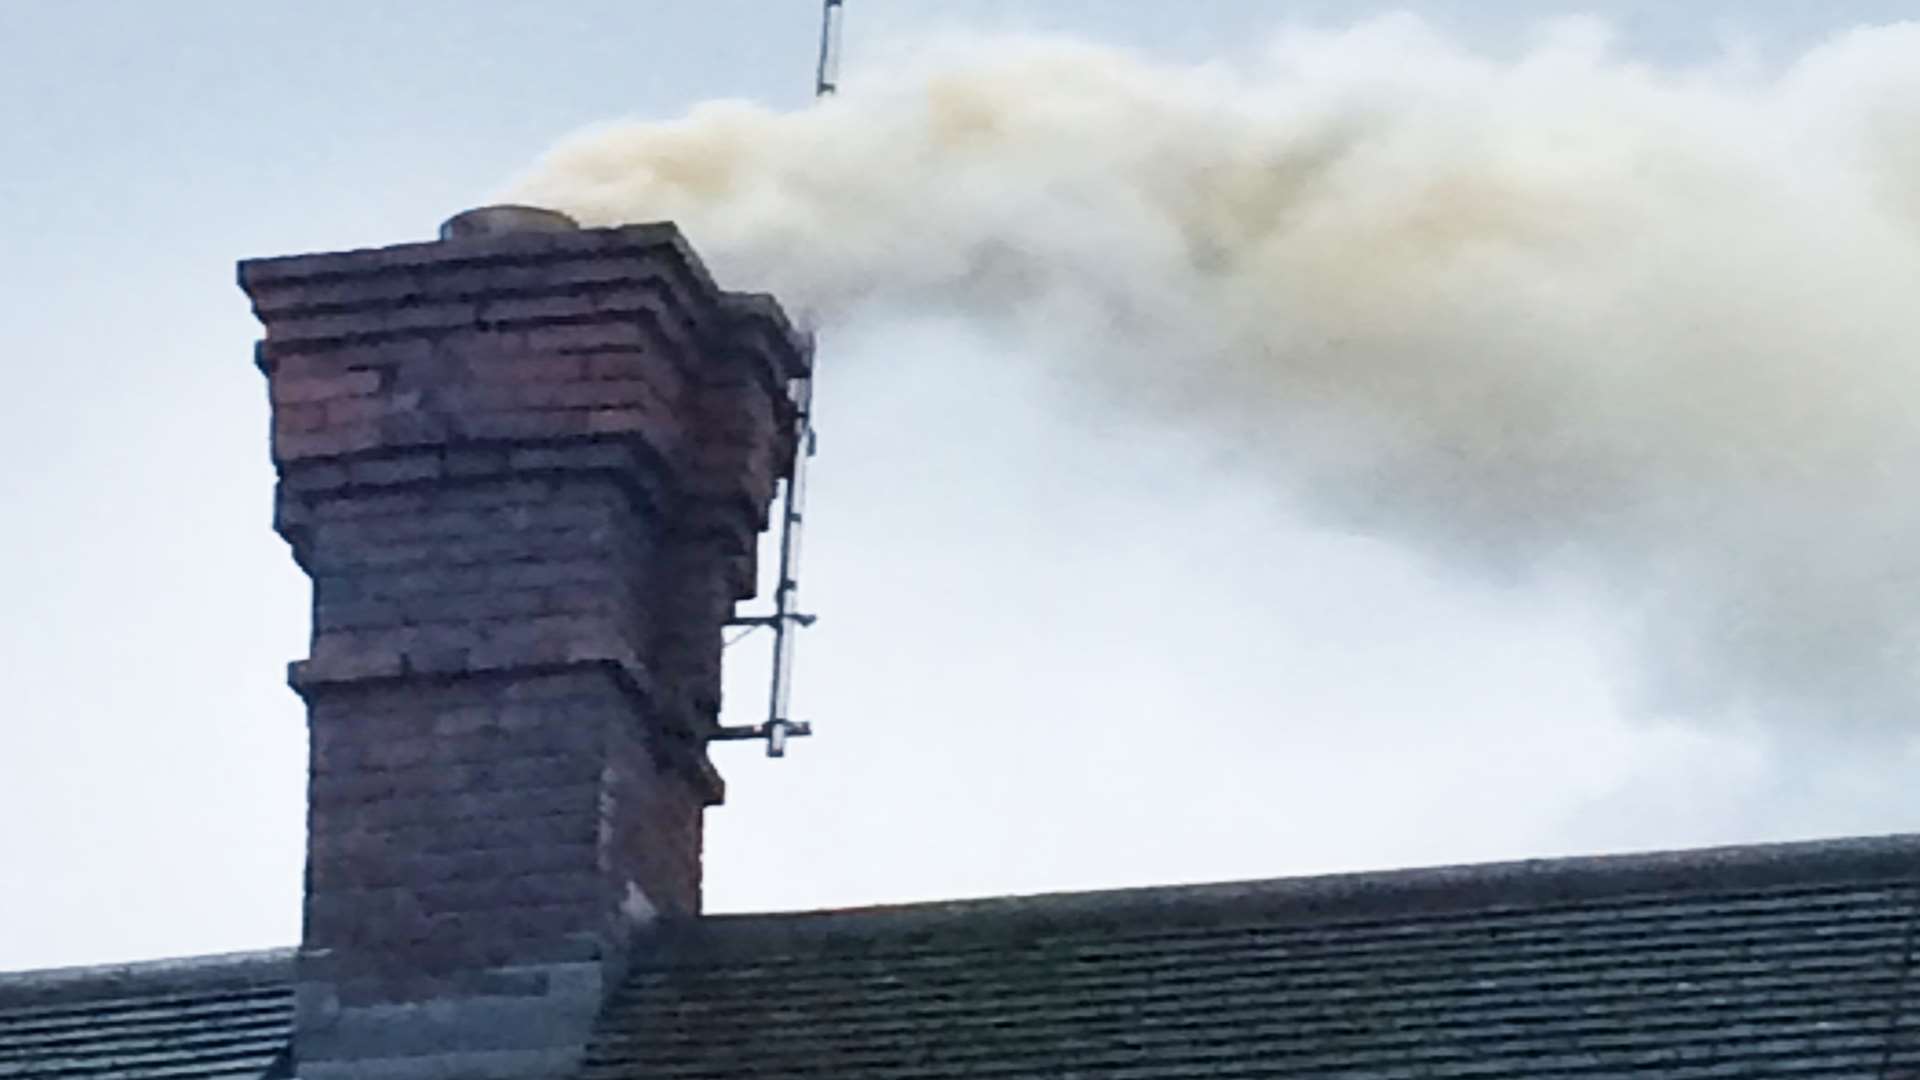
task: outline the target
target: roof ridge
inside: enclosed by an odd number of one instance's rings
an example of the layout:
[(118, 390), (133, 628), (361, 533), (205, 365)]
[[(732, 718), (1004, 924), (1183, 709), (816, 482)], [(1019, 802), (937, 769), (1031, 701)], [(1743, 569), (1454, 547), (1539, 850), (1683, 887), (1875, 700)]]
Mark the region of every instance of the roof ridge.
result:
[(279, 948), (113, 963), (0, 972), (0, 1006), (51, 1004), (70, 999), (98, 1000), (102, 984), (114, 985), (131, 994), (161, 995), (229, 986), (291, 990), (294, 948)]
[(1238, 881), (930, 901), (825, 910), (719, 914), (660, 924), (655, 932), (656, 949), (640, 949), (640, 963), (670, 955), (676, 942), (712, 945), (861, 937), (880, 932), (921, 933), (952, 929), (975, 933), (986, 923), (1035, 932), (1154, 919), (1164, 925), (1189, 922), (1212, 923), (1255, 917), (1270, 923), (1321, 924), (1508, 910), (1530, 910), (1650, 898), (1833, 889), (1847, 884), (1920, 880), (1920, 833), (1752, 844), (1633, 853), (1542, 858), (1377, 871), (1345, 872)]

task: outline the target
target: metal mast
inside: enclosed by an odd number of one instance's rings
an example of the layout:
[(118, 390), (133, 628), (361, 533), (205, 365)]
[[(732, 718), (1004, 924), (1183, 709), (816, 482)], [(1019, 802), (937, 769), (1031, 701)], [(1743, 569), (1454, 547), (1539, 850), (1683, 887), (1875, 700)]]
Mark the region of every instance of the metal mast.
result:
[[(767, 719), (763, 724), (720, 727), (714, 737), (723, 740), (765, 738), (768, 757), (784, 757), (787, 739), (811, 735), (811, 723), (791, 719), (790, 701), (796, 630), (814, 624), (816, 617), (798, 611), (798, 577), (804, 522), (807, 466), (817, 447), (812, 421), (812, 370), (807, 376), (790, 381), (789, 394), (795, 410), (793, 465), (784, 487), (779, 568), (772, 615), (735, 617), (728, 625), (750, 628), (770, 627), (775, 634)], [(816, 99), (837, 93), (840, 34), (843, 0), (823, 0), (819, 58), (816, 73)]]
[(795, 425), (795, 456), (791, 474), (786, 482), (783, 503), (783, 527), (778, 584), (775, 595), (773, 662), (768, 719), (766, 725), (767, 752), (770, 757), (783, 757), (787, 737), (811, 735), (810, 723), (792, 721), (789, 713), (796, 630), (812, 624), (816, 617), (797, 612), (798, 573), (804, 524), (807, 467), (816, 447), (811, 421), (812, 374), (794, 381), (793, 398), (797, 413)]
[(843, 0), (824, 0), (816, 81), (816, 97), (823, 97), (837, 93)]

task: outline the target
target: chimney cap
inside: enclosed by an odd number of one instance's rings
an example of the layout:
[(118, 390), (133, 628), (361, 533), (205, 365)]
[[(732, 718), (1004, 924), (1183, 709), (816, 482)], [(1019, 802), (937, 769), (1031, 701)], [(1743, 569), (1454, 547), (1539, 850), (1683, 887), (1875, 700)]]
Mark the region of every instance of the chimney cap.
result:
[(440, 226), (439, 237), (443, 241), (532, 232), (564, 232), (578, 229), (578, 224), (566, 214), (546, 208), (513, 204), (498, 204), (466, 210), (449, 218)]

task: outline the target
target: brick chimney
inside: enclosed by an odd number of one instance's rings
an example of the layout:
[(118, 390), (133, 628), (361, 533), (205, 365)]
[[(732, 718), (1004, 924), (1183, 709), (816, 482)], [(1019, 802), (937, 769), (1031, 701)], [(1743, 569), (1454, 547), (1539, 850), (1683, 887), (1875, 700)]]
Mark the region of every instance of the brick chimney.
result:
[(672, 224), (584, 230), (552, 211), (496, 206), (452, 218), (438, 242), (243, 262), (239, 277), (266, 332), (256, 351), (272, 397), (277, 528), (314, 584), (311, 653), (289, 672), (308, 709), (311, 755), (308, 854), (295, 1047), (302, 1080), (434, 1077), (525, 1078), (561, 1075), (573, 1064), (641, 921), (699, 912), (702, 811), (724, 794), (705, 749), (718, 715), (721, 626), (755, 585), (755, 540), (794, 449), (788, 381), (806, 372), (811, 351), (770, 298), (721, 292)]

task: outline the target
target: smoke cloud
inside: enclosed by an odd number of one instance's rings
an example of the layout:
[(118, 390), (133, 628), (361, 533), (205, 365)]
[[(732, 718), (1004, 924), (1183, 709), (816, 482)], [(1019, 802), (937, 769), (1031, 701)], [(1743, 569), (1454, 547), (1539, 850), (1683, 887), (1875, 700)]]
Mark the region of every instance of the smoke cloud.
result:
[(728, 282), (772, 289), (827, 328), (873, 309), (958, 311), (1056, 363), (1089, 414), (1205, 435), (1231, 467), (1318, 521), (1407, 544), (1450, 570), (1499, 582), (1590, 589), (1621, 633), (1623, 685), (1641, 712), (1709, 725), (1834, 733), (1863, 741), (1907, 737), (1920, 721), (1920, 126), (1920, 23), (1857, 29), (1781, 65), (1733, 56), (1684, 70), (1650, 68), (1614, 54), (1597, 23), (1559, 23), (1517, 59), (1479, 56), (1405, 17), (1333, 33), (1283, 32), (1257, 61), (1186, 68), (1079, 42), (1019, 39), (944, 41), (847, 83), (842, 97), (798, 112), (713, 102), (674, 122), (616, 124), (568, 138), (515, 185), (514, 198), (561, 208), (592, 224), (675, 218)]

